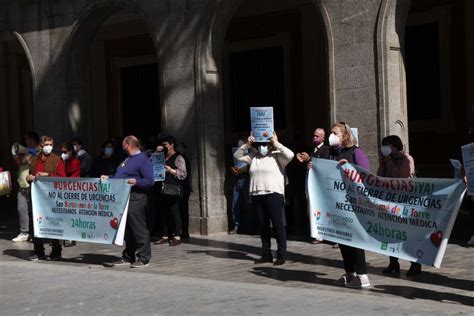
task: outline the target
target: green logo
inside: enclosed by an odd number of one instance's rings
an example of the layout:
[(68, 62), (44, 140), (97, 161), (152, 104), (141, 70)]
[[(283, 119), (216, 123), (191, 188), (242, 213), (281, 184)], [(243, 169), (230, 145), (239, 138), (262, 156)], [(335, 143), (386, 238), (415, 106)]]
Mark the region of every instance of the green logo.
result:
[(381, 245), (381, 249), (383, 250), (387, 250), (388, 246), (389, 245), (385, 242), (382, 242)]

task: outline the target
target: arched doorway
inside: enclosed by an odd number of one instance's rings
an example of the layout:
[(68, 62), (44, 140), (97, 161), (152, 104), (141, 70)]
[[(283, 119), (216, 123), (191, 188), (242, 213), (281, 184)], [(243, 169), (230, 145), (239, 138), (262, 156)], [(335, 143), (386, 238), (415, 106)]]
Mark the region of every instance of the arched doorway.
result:
[(34, 124), (33, 107), (33, 82), (31, 69), (25, 48), (21, 45), (18, 37), (21, 36), (6, 29), (0, 29), (0, 95), (2, 107), (2, 114), (0, 120), (0, 132), (1, 152), (0, 163), (4, 168), (8, 167), (12, 170), (13, 164), (10, 150), (13, 143), (23, 141), (23, 137), (25, 133), (33, 129)]
[[(33, 79), (27, 52), (26, 47), (21, 44), (22, 39), (19, 34), (11, 31), (4, 25), (0, 21), (0, 102), (1, 106), (0, 121), (0, 165), (5, 170), (10, 170), (14, 189), (16, 189), (17, 167), (12, 159), (11, 148), (13, 143), (18, 142), (23, 143), (25, 133), (32, 130), (34, 125), (33, 104)], [(16, 194), (11, 194), (7, 199), (2, 196), (1, 207), (4, 212), (0, 217), (4, 219), (8, 216), (16, 212)]]
[[(322, 127), (328, 130), (330, 117), (326, 35), (323, 20), (312, 0), (298, 2), (285, 0), (271, 1), (253, 1), (245, 0), (236, 5), (225, 33), (222, 52), (223, 88), (223, 105), (225, 140), (225, 152), (227, 171), (232, 163), (231, 150), (240, 136), (249, 134), (250, 126), (250, 106), (272, 106), (274, 111), (275, 128), (281, 142), (296, 152), (311, 150), (310, 139), (315, 128)], [(306, 168), (295, 160), (287, 168), (288, 185), (286, 189), (288, 230), (293, 234), (302, 235), (308, 234), (305, 192), (305, 184)], [(254, 219), (248, 211), (243, 214), (242, 225), (248, 224), (249, 230), (242, 226), (242, 231), (252, 231)], [(231, 200), (232, 181), (225, 181), (229, 184), (226, 189), (227, 201)]]
[(468, 100), (469, 91), (473, 88), (468, 83), (468, 79), (472, 74), (473, 68), (469, 69), (468, 64), (467, 47), (470, 40), (464, 35), (468, 33), (467, 7), (469, 1), (457, 0), (438, 1), (428, 0), (411, 0), (405, 28), (405, 48), (404, 53), (407, 78), (407, 100), (410, 148), (411, 153), (414, 157), (419, 175), (425, 177), (452, 177), (453, 173), (449, 162), (450, 158), (460, 159), (460, 146), (472, 141), (472, 100)]
[(148, 22), (143, 12), (136, 8), (123, 7), (117, 4), (116, 6), (97, 7), (91, 8), (90, 13), (78, 21), (71, 44), (67, 74), (68, 110), (71, 126), (71, 134), (85, 139), (92, 153), (98, 152), (103, 141), (113, 137), (118, 137), (132, 133), (145, 141), (156, 138), (162, 127), (160, 92), (160, 75), (155, 40)]

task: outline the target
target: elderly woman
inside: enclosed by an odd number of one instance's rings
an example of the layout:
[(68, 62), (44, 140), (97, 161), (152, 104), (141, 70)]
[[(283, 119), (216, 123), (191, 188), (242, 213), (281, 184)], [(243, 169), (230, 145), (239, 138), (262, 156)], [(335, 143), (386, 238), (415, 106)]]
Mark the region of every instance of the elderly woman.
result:
[[(343, 122), (339, 122), (332, 125), (331, 133), (329, 137), (330, 153), (330, 159), (338, 161), (342, 164), (349, 163), (361, 166), (366, 169), (370, 169), (368, 158), (362, 149), (357, 146), (357, 140), (353, 135), (350, 126)], [(344, 285), (351, 288), (361, 288), (370, 286), (370, 282), (367, 273), (367, 267), (364, 250), (345, 245), (340, 244), (339, 247), (343, 258), (345, 273), (337, 280), (333, 283), (340, 285)]]
[(273, 257), (271, 253), (271, 230), (270, 221), (275, 230), (277, 243), (277, 258), (273, 265), (283, 265), (286, 261), (286, 224), (284, 208), (284, 174), (286, 165), (293, 159), (294, 154), (291, 150), (279, 143), (276, 135), (274, 132), (269, 143), (255, 143), (255, 138), (252, 136), (248, 137), (247, 143), (240, 146), (234, 154), (235, 159), (245, 162), (250, 165), (249, 170), (250, 181), (249, 186), (249, 191), (252, 205), (256, 211), (260, 227), (262, 247), (262, 257), (254, 262), (256, 263), (273, 263)]
[[(414, 176), (414, 162), (412, 158), (403, 152), (403, 145), (401, 139), (395, 135), (386, 136), (382, 141), (381, 154), (379, 161), (379, 167), (377, 175), (384, 177), (397, 178), (408, 178)], [(390, 262), (388, 267), (382, 271), (385, 274), (400, 274), (400, 266), (398, 260), (398, 258), (390, 256)], [(407, 276), (413, 276), (421, 273), (421, 264), (415, 262), (411, 262), (411, 266), (407, 272)]]

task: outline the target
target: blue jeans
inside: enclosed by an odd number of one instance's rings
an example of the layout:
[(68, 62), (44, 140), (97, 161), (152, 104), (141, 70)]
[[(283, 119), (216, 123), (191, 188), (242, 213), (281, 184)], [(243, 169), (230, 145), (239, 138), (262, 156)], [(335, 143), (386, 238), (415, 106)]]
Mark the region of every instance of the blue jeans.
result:
[(242, 177), (238, 179), (233, 188), (232, 201), (231, 209), (232, 213), (233, 227), (238, 228), (240, 223), (241, 211), (244, 207), (244, 206), (248, 204), (248, 177)]

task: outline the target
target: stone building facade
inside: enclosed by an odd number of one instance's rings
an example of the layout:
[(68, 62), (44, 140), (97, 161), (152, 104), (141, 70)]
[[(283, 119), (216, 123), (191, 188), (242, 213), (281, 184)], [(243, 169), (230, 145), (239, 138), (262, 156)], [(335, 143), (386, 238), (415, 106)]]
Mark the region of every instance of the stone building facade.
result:
[[(225, 194), (226, 166), (229, 162), (229, 149), (236, 137), (245, 132), (238, 116), (239, 88), (246, 84), (237, 74), (245, 74), (254, 80), (281, 84), (277, 103), (281, 102), (281, 121), (276, 130), (287, 143), (310, 137), (315, 126), (329, 128), (332, 122), (343, 121), (358, 129), (359, 144), (369, 155), (374, 171), (377, 164), (380, 141), (385, 135), (398, 134), (411, 150), (425, 176), (442, 176), (450, 174), (445, 162), (448, 157), (459, 156), (459, 146), (470, 141), (474, 95), (474, 60), (474, 25), (474, 3), (469, 0), (222, 0), (2, 0), (0, 4), (0, 91), (1, 112), (0, 123), (1, 165), (10, 165), (9, 148), (26, 130), (33, 129), (61, 140), (81, 137), (92, 153), (107, 138), (140, 128), (141, 122), (156, 115), (154, 131), (174, 135), (186, 144), (192, 167), (194, 192), (191, 197), (191, 233), (209, 234), (227, 231), (227, 202)], [(427, 85), (407, 91), (407, 56), (415, 56), (424, 47), (416, 47), (416, 41), (431, 38), (439, 65), (427, 71), (435, 86)], [(157, 94), (148, 96), (157, 105), (136, 115), (133, 106), (124, 105), (128, 89), (132, 87), (134, 80), (124, 81), (126, 67), (156, 64), (153, 80), (137, 85), (131, 97), (150, 91), (139, 87), (151, 82)], [(425, 105), (409, 103), (411, 91), (434, 91), (436, 95)], [(265, 97), (272, 97), (272, 87), (266, 87), (266, 96), (249, 100), (265, 106)], [(415, 46), (405, 50), (405, 33)], [(424, 73), (422, 68), (412, 72), (414, 78)], [(419, 79), (412, 79), (413, 86), (418, 87)]]

